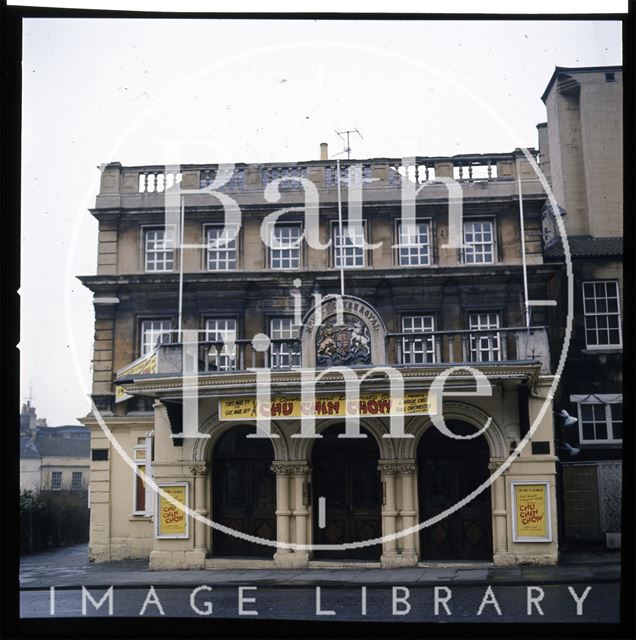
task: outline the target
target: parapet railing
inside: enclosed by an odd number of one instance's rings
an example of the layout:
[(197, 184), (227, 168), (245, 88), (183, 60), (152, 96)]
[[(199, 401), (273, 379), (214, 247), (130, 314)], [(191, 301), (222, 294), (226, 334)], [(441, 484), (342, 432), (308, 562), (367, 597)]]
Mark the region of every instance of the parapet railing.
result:
[[(101, 193), (135, 193), (150, 194), (163, 193), (177, 187), (190, 190), (211, 189), (231, 193), (249, 192), (263, 189), (274, 180), (279, 180), (279, 191), (303, 189), (299, 178), (310, 180), (319, 189), (335, 189), (337, 185), (337, 165), (333, 160), (290, 163), (245, 164), (223, 165), (216, 164), (196, 165), (184, 165), (168, 170), (165, 165), (150, 165), (124, 168), (120, 163), (111, 163), (103, 167)], [(345, 184), (362, 183), (365, 187), (399, 187), (406, 179), (416, 185), (450, 178), (462, 183), (512, 181), (519, 172), (525, 176), (533, 173), (526, 155), (519, 149), (509, 153), (465, 154), (448, 157), (417, 156), (406, 162), (401, 158), (384, 158), (342, 161), (340, 165), (341, 179)], [(534, 160), (538, 160), (538, 151), (532, 147), (528, 151)]]

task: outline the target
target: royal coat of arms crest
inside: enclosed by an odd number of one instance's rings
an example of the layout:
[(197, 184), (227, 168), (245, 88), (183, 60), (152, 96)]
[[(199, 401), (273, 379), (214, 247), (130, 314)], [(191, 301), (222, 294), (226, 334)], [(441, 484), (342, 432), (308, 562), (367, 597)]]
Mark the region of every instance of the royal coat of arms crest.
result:
[(322, 365), (339, 365), (368, 364), (371, 360), (371, 339), (367, 325), (355, 316), (345, 315), (343, 319), (343, 323), (339, 324), (336, 319), (328, 320), (319, 327), (316, 336), (316, 348), (317, 364)]

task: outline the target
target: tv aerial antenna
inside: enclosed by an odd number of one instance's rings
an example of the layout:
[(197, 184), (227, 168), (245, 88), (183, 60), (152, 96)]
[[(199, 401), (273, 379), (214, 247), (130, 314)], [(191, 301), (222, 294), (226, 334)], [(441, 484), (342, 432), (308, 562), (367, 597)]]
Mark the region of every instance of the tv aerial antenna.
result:
[(364, 139), (362, 135), (356, 127), (354, 130), (336, 131), (335, 132), (346, 145), (343, 151), (333, 155), (337, 156), (347, 153), (347, 160), (350, 160), (351, 156), (350, 137), (351, 134), (355, 133), (359, 135), (361, 139)]

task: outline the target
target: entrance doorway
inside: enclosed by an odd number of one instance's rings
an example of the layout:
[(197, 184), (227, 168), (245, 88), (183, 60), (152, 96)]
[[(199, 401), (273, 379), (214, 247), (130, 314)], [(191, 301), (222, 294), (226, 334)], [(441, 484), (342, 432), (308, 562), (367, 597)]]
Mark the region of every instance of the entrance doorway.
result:
[[(345, 431), (344, 424), (331, 427), (322, 432), (323, 438), (316, 440), (312, 452), (313, 482), (312, 494), (313, 512), (313, 544), (340, 544), (377, 538), (381, 536), (381, 485), (378, 467), (379, 450), (374, 438), (367, 432), (367, 439), (342, 439), (337, 436)], [(314, 551), (314, 558), (380, 560), (381, 544), (354, 549)], [(320, 521), (320, 498), (324, 498), (325, 510), (324, 527)]]
[[(254, 427), (238, 426), (232, 428), (221, 437), (214, 448), (212, 466), (213, 521), (247, 534), (270, 540), (276, 540), (276, 492), (275, 475), (271, 468), (273, 457), (273, 448), (269, 439), (247, 438), (248, 434), (254, 433)], [(276, 548), (251, 542), (213, 529), (213, 556), (226, 556), (272, 557)]]
[[(471, 440), (455, 440), (444, 435), (432, 425), (423, 435), (418, 446), (418, 487), (420, 514), (420, 521), (427, 520), (455, 504), (470, 493), (488, 478), (489, 447), (483, 435)], [(426, 560), (492, 560), (492, 534), (490, 486), (470, 502), (443, 520), (420, 531), (421, 559)], [(471, 435), (477, 430), (466, 422), (446, 420), (446, 424), (450, 431), (458, 435)]]

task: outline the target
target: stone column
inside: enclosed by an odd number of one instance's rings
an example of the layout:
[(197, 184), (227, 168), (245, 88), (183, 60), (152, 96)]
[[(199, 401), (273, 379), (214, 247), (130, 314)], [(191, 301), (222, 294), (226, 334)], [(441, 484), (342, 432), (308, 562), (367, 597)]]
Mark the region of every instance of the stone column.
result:
[[(307, 524), (309, 513), (308, 507), (305, 503), (305, 497), (309, 496), (304, 488), (309, 478), (310, 470), (309, 464), (305, 461), (274, 461), (271, 468), (276, 474), (276, 492), (277, 506), (276, 510), (277, 526), (277, 542), (286, 543), (307, 544), (308, 540), (307, 531)], [(275, 565), (282, 567), (302, 567), (307, 566), (309, 555), (307, 551), (287, 548), (277, 548), (274, 557)], [(291, 534), (292, 516), (295, 527), (295, 535), (293, 541)], [(293, 505), (290, 499), (290, 493), (293, 488), (294, 494)]]
[[(289, 500), (291, 469), (288, 463), (276, 461), (272, 465), (271, 469), (276, 475), (276, 508), (277, 532), (277, 543), (290, 543), (290, 517), (292, 513)], [(290, 548), (277, 547), (274, 557), (276, 564), (286, 565), (285, 556), (293, 554)]]
[[(495, 564), (508, 564), (506, 559), (508, 552), (507, 527), (507, 519), (508, 515), (506, 506), (505, 483), (505, 473), (497, 478), (491, 486), (492, 521), (493, 533), (493, 560)], [(491, 460), (488, 467), (491, 474), (499, 468), (503, 462), (502, 460)], [(513, 513), (510, 517), (514, 517)]]
[[(383, 489), (382, 512), (382, 536), (390, 536), (396, 532), (396, 518), (398, 514), (396, 507), (395, 482), (398, 471), (397, 466), (394, 461), (385, 461), (381, 460), (378, 465), (378, 469), (381, 474), (381, 480)], [(398, 553), (397, 548), (397, 539), (392, 539), (383, 541), (383, 545), (381, 560), (383, 566), (388, 567), (395, 566), (396, 557)]]
[[(305, 504), (306, 500), (309, 496), (305, 492), (304, 488), (309, 480), (311, 471), (308, 461), (298, 461), (290, 466), (294, 484), (294, 493), (295, 497), (293, 513), (295, 526), (295, 543), (301, 545), (308, 544), (309, 540), (307, 529), (308, 529), (309, 504)], [(308, 564), (309, 554), (307, 550), (295, 550), (292, 555), (294, 566), (305, 566)]]
[[(199, 515), (204, 517), (208, 515), (206, 489), (208, 474), (208, 465), (204, 462), (199, 462), (189, 467), (194, 479), (194, 511)], [(205, 568), (205, 559), (207, 554), (206, 539), (206, 524), (195, 518), (194, 525), (194, 547), (193, 551), (187, 552), (185, 560), (188, 568)]]
[[(416, 523), (417, 511), (415, 507), (415, 495), (414, 488), (417, 475), (417, 466), (415, 460), (403, 461), (399, 463), (398, 467), (401, 478), (401, 488), (402, 502), (400, 512), (402, 520), (402, 528), (407, 529), (413, 527)], [(402, 566), (417, 566), (417, 555), (415, 545), (415, 533), (410, 533), (402, 538)]]

